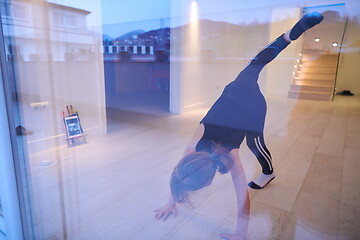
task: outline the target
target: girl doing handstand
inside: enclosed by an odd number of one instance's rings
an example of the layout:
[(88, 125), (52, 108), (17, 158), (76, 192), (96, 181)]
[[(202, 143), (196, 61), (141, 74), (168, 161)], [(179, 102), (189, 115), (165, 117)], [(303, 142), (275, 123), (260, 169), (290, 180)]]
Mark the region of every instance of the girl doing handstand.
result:
[(266, 102), (257, 82), (260, 71), (294, 40), (298, 38), (303, 32), (323, 21), (323, 16), (318, 13), (311, 13), (302, 17), (292, 29), (283, 34), (261, 51), (255, 57), (244, 70), (240, 72), (236, 79), (225, 87), (224, 91), (201, 121), (185, 151), (183, 157), (173, 171), (170, 182), (171, 192), (167, 204), (155, 211), (155, 218), (165, 220), (171, 213), (176, 215), (176, 203), (189, 202), (188, 193), (202, 188), (211, 184), (217, 170), (222, 174), (230, 172), (232, 177), (237, 199), (237, 225), (235, 234), (221, 234), (221, 236), (230, 239), (246, 239), (250, 208), (250, 204), (244, 171), (239, 158), (239, 147), (245, 137), (247, 145), (259, 162), (262, 168), (260, 176), (247, 185), (252, 189), (262, 189), (275, 178), (271, 155), (265, 144), (263, 133), (266, 113)]

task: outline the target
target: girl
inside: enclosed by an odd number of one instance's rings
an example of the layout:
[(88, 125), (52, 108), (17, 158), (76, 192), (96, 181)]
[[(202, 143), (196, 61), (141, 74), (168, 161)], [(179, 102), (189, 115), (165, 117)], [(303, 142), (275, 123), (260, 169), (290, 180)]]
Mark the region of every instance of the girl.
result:
[(323, 21), (323, 16), (318, 13), (310, 13), (303, 16), (292, 29), (283, 34), (261, 51), (237, 77), (234, 81), (227, 85), (221, 95), (207, 113), (196, 130), (192, 139), (185, 149), (184, 155), (172, 173), (170, 182), (171, 192), (167, 204), (155, 211), (155, 218), (164, 220), (172, 213), (176, 217), (176, 203), (189, 202), (188, 193), (203, 188), (211, 183), (217, 170), (222, 174), (231, 173), (237, 199), (237, 225), (235, 234), (221, 234), (222, 237), (229, 239), (246, 239), (250, 207), (249, 197), (244, 173), (239, 156), (239, 147), (245, 137), (247, 145), (258, 160), (262, 168), (261, 175), (247, 185), (252, 189), (262, 189), (275, 178), (270, 153), (265, 144), (263, 134), (266, 112), (266, 102), (257, 82), (260, 71), (294, 40), (298, 38), (303, 32)]

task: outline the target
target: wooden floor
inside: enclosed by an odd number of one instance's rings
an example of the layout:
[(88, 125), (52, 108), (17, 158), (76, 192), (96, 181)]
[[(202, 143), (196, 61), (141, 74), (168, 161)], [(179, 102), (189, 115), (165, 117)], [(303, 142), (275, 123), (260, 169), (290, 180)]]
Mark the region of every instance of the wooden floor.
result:
[[(123, 127), (104, 136), (88, 138), (88, 144), (69, 149), (64, 146), (30, 155), (32, 216), (34, 223), (35, 239), (90, 239), (115, 240), (119, 239), (150, 240), (202, 240), (220, 239), (219, 233), (226, 232), (233, 233), (236, 224), (235, 195), (229, 174), (217, 176), (211, 186), (193, 195), (194, 210), (184, 206), (179, 206), (177, 218), (170, 217), (167, 221), (154, 221), (153, 210), (163, 204), (167, 199), (170, 173), (181, 155), (184, 147), (207, 109), (202, 109), (178, 115), (149, 118), (145, 121), (138, 121), (138, 116), (134, 121), (118, 122)], [(271, 151), (276, 172), (276, 178), (267, 188), (259, 191), (250, 190), (251, 200), (251, 213), (249, 226), (248, 239), (360, 239), (360, 98), (340, 96), (333, 102), (327, 102), (278, 98), (268, 98), (268, 111), (265, 136), (268, 147)], [(245, 145), (241, 147), (240, 156), (249, 181), (256, 177), (260, 170), (260, 166)]]

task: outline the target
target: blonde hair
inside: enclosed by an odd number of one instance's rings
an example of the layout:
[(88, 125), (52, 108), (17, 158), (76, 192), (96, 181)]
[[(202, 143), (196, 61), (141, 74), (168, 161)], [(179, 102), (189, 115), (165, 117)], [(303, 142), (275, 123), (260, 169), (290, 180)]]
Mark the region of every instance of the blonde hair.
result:
[(172, 194), (175, 200), (180, 203), (190, 203), (188, 196), (189, 192), (193, 191), (198, 190), (209, 185), (212, 181), (215, 175), (216, 171), (219, 171), (221, 175), (227, 173), (232, 166), (233, 162), (228, 150), (217, 144), (212, 148), (212, 152), (208, 152), (202, 151), (188, 154), (183, 157), (174, 169), (171, 178), (170, 185)]

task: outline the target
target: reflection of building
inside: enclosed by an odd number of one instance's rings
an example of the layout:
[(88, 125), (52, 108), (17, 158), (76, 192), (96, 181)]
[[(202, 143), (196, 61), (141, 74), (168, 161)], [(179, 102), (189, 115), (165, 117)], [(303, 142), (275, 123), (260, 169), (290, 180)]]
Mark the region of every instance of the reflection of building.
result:
[[(63, 132), (63, 126), (58, 126), (49, 121), (41, 125), (36, 124), (36, 118), (43, 116), (51, 117), (51, 113), (59, 112), (70, 102), (79, 109), (84, 109), (90, 105), (99, 110), (100, 114), (88, 118), (82, 114), (82, 119), (89, 122), (85, 127), (89, 126), (99, 130), (103, 125), (102, 114), (103, 99), (103, 92), (99, 91), (103, 85), (102, 54), (96, 54), (101, 52), (101, 35), (87, 28), (86, 19), (89, 11), (48, 2), (44, 0), (38, 1), (24, 0), (0, 1), (5, 54), (8, 62), (6, 63), (9, 68), (9, 74), (12, 78), (8, 87), (15, 93), (18, 104), (24, 113), (26, 121), (16, 123), (34, 131), (27, 139), (35, 143), (52, 139)], [(42, 111), (36, 112), (39, 107), (33, 106), (41, 106)], [(78, 89), (87, 89), (83, 93)], [(85, 95), (91, 92), (92, 97)]]
[(145, 60), (150, 61), (155, 60), (154, 51), (154, 46), (150, 46), (142, 45), (138, 43), (126, 42), (120, 42), (116, 41), (112, 43), (111, 44), (111, 45), (105, 43), (103, 47), (104, 56), (104, 60), (106, 61), (117, 60), (131, 60), (129, 59), (138, 60)]
[(132, 32), (128, 33), (113, 40), (105, 40), (103, 44), (104, 61), (119, 60), (123, 60), (144, 61), (168, 61), (169, 56), (170, 40), (170, 28), (161, 28), (153, 31), (137, 33)]
[[(86, 17), (90, 12), (85, 10), (43, 1), (36, 2), (25, 0), (16, 0), (8, 4), (1, 0), (1, 12), (3, 24), (10, 26), (4, 29), (4, 34), (6, 41), (7, 53), (17, 57), (25, 61), (42, 61), (51, 59), (55, 61), (63, 61), (67, 59), (80, 60), (85, 60), (89, 57), (89, 53), (98, 52), (94, 47), (96, 44), (94, 33), (88, 30), (86, 26)], [(37, 28), (39, 22), (43, 23), (44, 28)], [(13, 41), (15, 35), (16, 37), (16, 42)], [(50, 38), (50, 44), (46, 41)], [(45, 54), (51, 51), (51, 55)], [(45, 13), (44, 9), (48, 10)]]
[(104, 43), (104, 53), (116, 53), (125, 52), (123, 51), (129, 52), (133, 54), (145, 54), (154, 55), (154, 44), (153, 44), (149, 41), (134, 41), (126, 40), (122, 41), (118, 40), (116, 40), (112, 42), (105, 45)]

